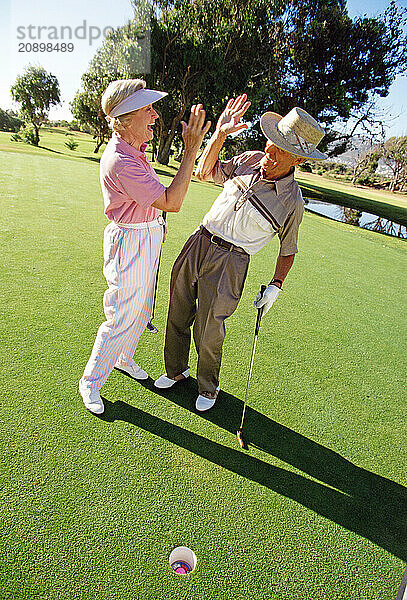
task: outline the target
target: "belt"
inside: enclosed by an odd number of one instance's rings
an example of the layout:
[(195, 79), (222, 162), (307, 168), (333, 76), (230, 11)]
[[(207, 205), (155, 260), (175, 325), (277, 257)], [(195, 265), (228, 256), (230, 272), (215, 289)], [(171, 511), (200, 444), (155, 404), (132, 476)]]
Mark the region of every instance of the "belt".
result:
[(165, 223), (161, 215), (158, 218), (152, 221), (136, 223), (125, 223), (112, 221), (110, 222), (122, 228), (129, 229), (148, 229), (152, 227), (162, 226)]
[(216, 245), (229, 251), (232, 251), (243, 254), (248, 255), (248, 254), (244, 249), (229, 242), (220, 237), (213, 234), (209, 231), (203, 226), (201, 224), (200, 229), (200, 233), (209, 239), (211, 243)]

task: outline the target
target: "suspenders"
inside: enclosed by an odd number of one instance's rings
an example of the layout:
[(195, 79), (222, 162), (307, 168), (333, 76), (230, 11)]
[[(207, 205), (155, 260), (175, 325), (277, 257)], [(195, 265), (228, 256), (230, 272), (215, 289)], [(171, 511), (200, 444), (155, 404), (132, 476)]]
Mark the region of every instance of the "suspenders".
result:
[(270, 208), (266, 206), (264, 202), (251, 189), (254, 184), (260, 179), (260, 173), (252, 179), (250, 188), (241, 177), (237, 176), (233, 177), (232, 181), (242, 193), (242, 197), (236, 201), (234, 209), (236, 211), (241, 208), (247, 199), (256, 209), (272, 226), (275, 231), (279, 230), (281, 226), (276, 220), (271, 213)]

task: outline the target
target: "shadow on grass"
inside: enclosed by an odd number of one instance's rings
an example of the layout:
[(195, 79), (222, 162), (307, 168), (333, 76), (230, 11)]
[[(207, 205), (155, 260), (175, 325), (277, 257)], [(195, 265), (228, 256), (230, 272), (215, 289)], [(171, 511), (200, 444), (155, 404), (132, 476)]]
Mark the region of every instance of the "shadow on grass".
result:
[[(157, 436), (161, 437), (241, 476), (258, 483), (301, 504), (328, 519), (369, 540), (403, 560), (407, 560), (407, 489), (390, 480), (358, 467), (335, 452), (272, 420), (251, 408), (247, 407), (244, 431), (248, 444), (282, 460), (319, 481), (314, 481), (304, 476), (270, 464), (241, 451), (238, 447), (236, 432), (239, 427), (243, 402), (232, 395), (221, 390), (218, 403), (207, 413), (200, 413), (201, 417), (232, 433), (237, 449), (225, 446), (137, 409), (122, 401), (110, 402), (104, 399), (106, 409), (102, 419), (109, 422), (120, 420), (133, 424)], [(145, 387), (194, 413), (193, 401), (197, 393), (196, 382), (192, 379), (179, 385), (174, 389), (163, 391), (155, 389), (150, 379), (139, 383)]]
[(91, 161), (100, 163), (100, 157), (83, 156), (79, 157), (81, 158), (85, 158), (83, 159), (89, 160)]
[(38, 148), (40, 148), (49, 151), (49, 152), (59, 154), (67, 157), (70, 158), (70, 157), (84, 159), (99, 163), (100, 161), (100, 157), (97, 157), (85, 156), (77, 154), (78, 155), (72, 154), (72, 155), (65, 152), (58, 151), (44, 146), (39, 145)]
[(63, 152), (59, 151), (46, 147), (39, 145), (38, 144), (38, 148), (40, 148), (48, 151), (52, 153), (60, 154), (61, 155), (66, 154)]

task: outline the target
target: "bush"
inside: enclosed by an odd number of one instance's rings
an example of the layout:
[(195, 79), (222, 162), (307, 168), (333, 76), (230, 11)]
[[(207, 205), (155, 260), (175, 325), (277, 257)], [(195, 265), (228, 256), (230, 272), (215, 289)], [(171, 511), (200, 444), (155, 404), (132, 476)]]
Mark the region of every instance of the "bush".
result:
[(365, 174), (361, 174), (361, 176), (357, 178), (356, 183), (360, 185), (371, 186), (375, 184), (376, 180), (376, 178), (374, 174), (366, 173)]
[(70, 139), (63, 144), (69, 149), (73, 151), (79, 146), (78, 142), (73, 139)]
[(333, 175), (335, 174), (344, 175), (348, 169), (346, 165), (339, 163), (331, 161), (314, 161), (314, 168), (318, 174), (323, 174), (325, 173)]
[(19, 133), (20, 132), (15, 132), (10, 138), (11, 141), (18, 142), (22, 142), (22, 139)]
[(345, 164), (340, 163), (336, 163), (336, 164), (331, 170), (332, 173), (340, 175), (344, 175), (347, 173), (348, 169)]
[(81, 130), (79, 123), (77, 121), (73, 121), (69, 123), (68, 127), (70, 131), (73, 131), (80, 132)]
[(36, 134), (34, 126), (30, 123), (26, 123), (23, 127), (20, 128), (19, 134), (24, 142), (28, 144), (36, 146), (37, 145), (36, 140)]
[(303, 163), (298, 166), (299, 170), (305, 172), (312, 173), (312, 168), (309, 162), (304, 162), (306, 163)]
[(93, 135), (93, 129), (92, 131), (91, 127), (81, 124), (80, 127), (79, 131)]

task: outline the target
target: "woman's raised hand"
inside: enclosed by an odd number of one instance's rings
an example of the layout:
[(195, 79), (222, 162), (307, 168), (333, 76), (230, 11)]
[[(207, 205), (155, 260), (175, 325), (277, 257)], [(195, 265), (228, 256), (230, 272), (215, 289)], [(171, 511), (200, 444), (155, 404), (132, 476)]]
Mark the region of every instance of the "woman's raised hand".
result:
[(204, 137), (209, 130), (211, 125), (211, 121), (208, 121), (205, 125), (205, 118), (206, 114), (202, 104), (198, 104), (192, 106), (188, 124), (183, 121), (181, 122), (182, 128), (182, 135), (185, 145), (185, 150), (195, 150), (196, 153), (200, 147)]

